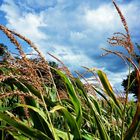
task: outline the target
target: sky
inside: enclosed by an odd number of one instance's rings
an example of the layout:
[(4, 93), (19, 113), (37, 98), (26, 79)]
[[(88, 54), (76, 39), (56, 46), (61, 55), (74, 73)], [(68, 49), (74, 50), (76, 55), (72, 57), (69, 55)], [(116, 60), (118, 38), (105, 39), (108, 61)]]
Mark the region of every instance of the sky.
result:
[[(111, 37), (114, 32), (120, 32), (125, 33), (123, 26), (116, 10), (113, 5), (111, 0), (0, 0), (0, 23), (11, 29), (16, 31), (25, 36), (33, 41), (46, 58), (47, 60), (51, 59), (47, 52), (49, 52), (64, 62), (69, 68), (72, 72), (76, 71), (83, 72), (84, 70), (81, 66), (85, 66), (89, 68), (97, 68), (102, 70), (106, 72), (113, 86), (116, 88), (120, 87), (122, 79), (124, 79), (128, 73), (128, 69), (124, 63), (121, 59), (113, 55), (106, 56), (102, 57), (101, 55), (105, 52), (101, 48), (114, 49), (122, 51), (124, 49), (120, 47), (112, 48), (107, 42), (107, 38)], [(127, 21), (132, 39), (133, 43), (140, 43), (140, 37), (139, 39), (140, 29), (140, 0), (115, 0), (121, 9)], [(10, 51), (14, 51), (13, 47), (4, 35), (0, 31), (0, 43), (4, 43), (9, 46)], [(32, 51), (27, 44), (21, 41), (21, 44), (26, 52)]]

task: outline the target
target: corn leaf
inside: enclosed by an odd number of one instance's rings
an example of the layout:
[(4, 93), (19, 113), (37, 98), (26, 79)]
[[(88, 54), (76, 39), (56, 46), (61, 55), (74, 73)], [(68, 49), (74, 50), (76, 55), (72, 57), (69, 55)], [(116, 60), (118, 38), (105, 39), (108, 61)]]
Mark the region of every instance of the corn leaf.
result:
[(122, 111), (121, 112), (122, 109), (118, 100), (117, 99), (111, 86), (105, 73), (100, 70), (97, 70), (97, 73), (99, 77), (103, 87), (107, 95), (112, 98), (114, 102), (118, 107), (120, 110), (121, 113)]
[(18, 120), (14, 120), (14, 119), (10, 117), (5, 113), (0, 112), (0, 119), (6, 122), (10, 125), (12, 126), (17, 130), (22, 133), (26, 136), (30, 138), (36, 139), (37, 140), (37, 139), (46, 140), (51, 140), (51, 138), (50, 138), (46, 135), (40, 131), (39, 130), (30, 128)]
[(63, 114), (64, 117), (67, 121), (70, 128), (71, 132), (74, 136), (74, 139), (76, 140), (81, 139), (81, 136), (80, 131), (76, 122), (74, 118), (67, 110), (67, 109), (62, 106), (58, 105), (56, 106), (49, 112), (54, 113), (56, 111), (58, 111)]
[(75, 108), (76, 118), (77, 123), (79, 128), (81, 127), (82, 117), (82, 112), (80, 100), (78, 98), (74, 88), (73, 85), (70, 80), (65, 74), (58, 70), (55, 71), (61, 76), (64, 81), (65, 84), (70, 98), (72, 103), (73, 103), (73, 104)]

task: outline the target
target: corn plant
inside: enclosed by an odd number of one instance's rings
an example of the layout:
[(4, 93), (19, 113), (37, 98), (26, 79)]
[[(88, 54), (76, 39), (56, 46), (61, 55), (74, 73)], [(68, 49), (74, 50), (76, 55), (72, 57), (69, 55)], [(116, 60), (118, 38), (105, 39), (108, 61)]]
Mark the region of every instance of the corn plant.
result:
[[(139, 138), (138, 131), (140, 112), (140, 87), (138, 89), (138, 100), (136, 105), (133, 101), (128, 101), (128, 93), (125, 94), (126, 98), (122, 101), (113, 89), (105, 73), (102, 70), (86, 68), (86, 72), (93, 74), (98, 82), (98, 86), (93, 84), (91, 86), (87, 81), (87, 86), (91, 88), (94, 94), (88, 93), (87, 88), (81, 81), (81, 78), (86, 80), (84, 75), (77, 73), (79, 77), (75, 78), (64, 64), (56, 58), (62, 65), (61, 69), (57, 68), (51, 67), (37, 48), (29, 39), (9, 29), (2, 25), (0, 25), (0, 30), (4, 32), (19, 52), (19, 58), (15, 58), (6, 48), (2, 48), (3, 52), (7, 52), (4, 56), (7, 60), (0, 63), (0, 136), (2, 140), (35, 140), (33, 139), (42, 140), (94, 140), (128, 140), (133, 138), (137, 139)], [(126, 21), (120, 10), (114, 1), (112, 1), (120, 16), (127, 34), (118, 33), (113, 37), (108, 40), (111, 45), (122, 46), (128, 51), (129, 57), (119, 52), (106, 50), (107, 54), (112, 53), (122, 58), (130, 65), (134, 66), (137, 72), (137, 80), (140, 86), (140, 72), (139, 66), (134, 63), (132, 58), (134, 50)], [(38, 54), (36, 60), (28, 59), (27, 55), (22, 48), (16, 37), (21, 39), (30, 45)], [(117, 35), (122, 35), (122, 39), (117, 38)], [(132, 85), (130, 79), (128, 85)], [(61, 97), (62, 92), (66, 95)], [(58, 84), (63, 86), (58, 88)], [(59, 77), (59, 81), (57, 81), (57, 77)]]

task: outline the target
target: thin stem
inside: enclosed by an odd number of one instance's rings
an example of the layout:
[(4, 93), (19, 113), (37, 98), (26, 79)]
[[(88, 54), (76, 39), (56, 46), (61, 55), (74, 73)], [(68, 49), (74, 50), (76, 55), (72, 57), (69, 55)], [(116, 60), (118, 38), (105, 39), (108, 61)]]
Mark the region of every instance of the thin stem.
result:
[(68, 137), (68, 140), (71, 140), (69, 130), (67, 122), (65, 118), (64, 117), (65, 121), (65, 125)]
[(130, 73), (131, 63), (129, 66), (129, 73), (128, 80), (128, 84), (126, 92), (126, 96), (124, 105), (124, 109), (122, 113), (122, 125), (121, 128), (122, 126), (121, 131), (121, 140), (123, 140), (124, 124), (125, 122), (125, 114), (128, 100), (129, 89), (130, 83)]
[(2, 140), (5, 140), (4, 135), (4, 130), (2, 130)]
[[(55, 130), (53, 126), (51, 118), (49, 114), (49, 112), (47, 108), (47, 107), (43, 94), (43, 92), (40, 93), (45, 109), (45, 112), (48, 118), (52, 132), (55, 140), (59, 139), (58, 138), (55, 132)], [(45, 85), (41, 72), (40, 71), (41, 80), (42, 78), (42, 83)]]

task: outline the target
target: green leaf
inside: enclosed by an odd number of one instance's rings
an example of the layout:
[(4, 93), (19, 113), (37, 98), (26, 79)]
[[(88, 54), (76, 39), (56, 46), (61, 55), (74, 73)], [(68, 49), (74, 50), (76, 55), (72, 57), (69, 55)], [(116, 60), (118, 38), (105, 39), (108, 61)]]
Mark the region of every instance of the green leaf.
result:
[[(55, 128), (56, 134), (57, 132), (58, 137), (64, 140), (69, 140), (69, 138), (66, 132), (56, 129)], [(70, 140), (73, 140), (73, 135), (70, 134)]]
[(94, 116), (97, 127), (100, 135), (100, 139), (103, 140), (110, 140), (110, 139), (105, 128), (104, 123), (102, 120), (101, 115), (96, 111), (99, 110), (95, 107), (97, 107), (97, 104), (93, 104), (97, 102), (92, 102), (89, 98), (87, 93), (86, 93), (84, 89), (83, 91), (82, 85), (79, 81), (78, 84), (79, 86), (77, 87), (82, 89), (81, 90), (86, 101), (86, 103), (88, 106), (90, 110), (89, 112), (91, 112), (91, 115)]
[(27, 126), (18, 120), (16, 120), (10, 117), (5, 113), (0, 112), (0, 119), (1, 119), (6, 122), (10, 125), (14, 127), (14, 128), (26, 136), (30, 138), (36, 139), (37, 140), (37, 139), (46, 140), (51, 140), (49, 137), (40, 131), (36, 129), (29, 128), (29, 126)]
[(8, 131), (9, 134), (12, 135), (15, 140), (29, 140), (29, 138), (28, 138), (23, 135), (18, 133), (19, 132)]
[[(31, 85), (27, 83), (24, 83), (24, 84), (32, 94), (36, 96), (40, 99), (42, 99), (41, 94), (40, 92)], [(57, 103), (53, 102), (45, 96), (44, 97), (45, 102), (47, 105), (48, 106), (54, 107), (56, 104)]]
[(114, 102), (118, 107), (120, 110), (121, 113), (122, 111), (122, 109), (119, 102), (116, 97), (112, 88), (107, 77), (105, 73), (100, 70), (97, 70), (97, 73), (99, 77), (103, 87), (107, 95), (112, 98)]
[(131, 140), (135, 133), (138, 128), (139, 125), (140, 127), (140, 102), (138, 102), (137, 105), (137, 109), (132, 122), (130, 126), (125, 134), (124, 140)]
[[(43, 129), (43, 132), (49, 136), (50, 138), (50, 135), (52, 139), (53, 137), (53, 133), (52, 135), (53, 130), (51, 130), (51, 126), (49, 122), (48, 123), (48, 119), (45, 113), (44, 112), (44, 111), (32, 106), (23, 104), (17, 104), (18, 107), (25, 107), (30, 109), (36, 113), (35, 115), (37, 115), (36, 120), (33, 120), (37, 122), (35, 123), (39, 123), (37, 124), (42, 127), (44, 128), (40, 129), (40, 127), (38, 128), (38, 126), (34, 128), (36, 128), (38, 129), (41, 130)], [(55, 137), (57, 137), (56, 133), (55, 135), (54, 133)], [(42, 124), (39, 124), (40, 122)], [(33, 117), (35, 117), (34, 115)]]
[(74, 107), (75, 107), (76, 119), (79, 129), (81, 127), (82, 117), (82, 112), (81, 103), (77, 96), (77, 95), (73, 86), (73, 85), (70, 80), (65, 74), (58, 70), (55, 71), (61, 76), (64, 81), (65, 84), (70, 98), (72, 103), (73, 103)]
[(101, 112), (101, 108), (98, 102), (95, 98), (94, 96), (90, 96), (90, 100), (92, 101), (94, 105), (96, 110), (99, 114), (99, 115), (103, 114)]
[(81, 136), (80, 131), (76, 122), (74, 118), (67, 110), (67, 109), (62, 106), (58, 105), (56, 106), (49, 112), (54, 113), (56, 111), (58, 111), (63, 114), (64, 117), (67, 121), (70, 128), (71, 132), (74, 136), (74, 139), (76, 140), (80, 139), (79, 140), (81, 139)]

